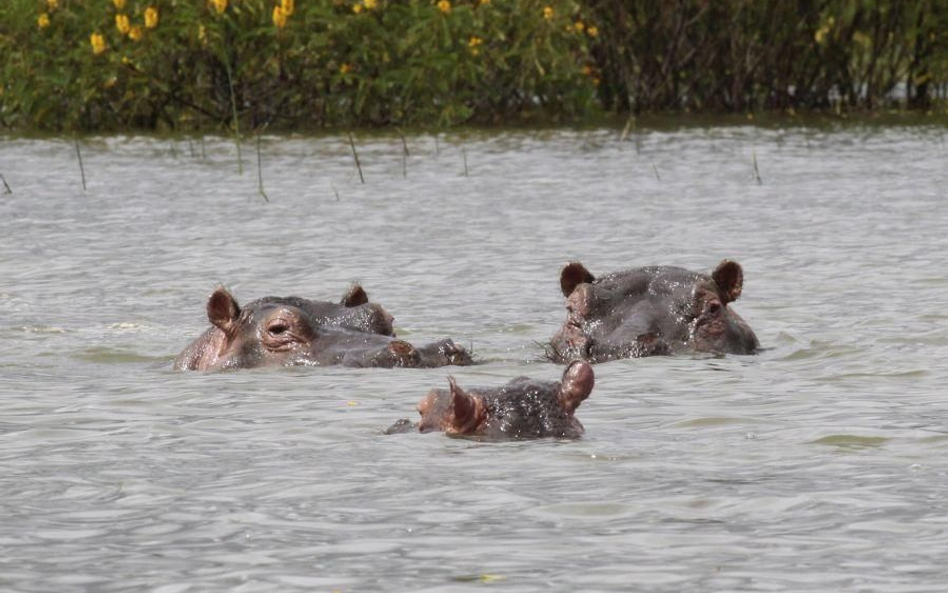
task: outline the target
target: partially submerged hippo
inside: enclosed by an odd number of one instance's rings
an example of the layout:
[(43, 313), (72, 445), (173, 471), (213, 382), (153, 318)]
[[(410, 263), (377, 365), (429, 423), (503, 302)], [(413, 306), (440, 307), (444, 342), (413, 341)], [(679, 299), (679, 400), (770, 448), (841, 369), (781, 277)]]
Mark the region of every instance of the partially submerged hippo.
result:
[(475, 388), (465, 390), (458, 386), (453, 377), (449, 377), (449, 389), (434, 389), (416, 406), (422, 418), (416, 424), (406, 419), (400, 420), (387, 430), (388, 434), (415, 431), (426, 432), (441, 431), (449, 434), (482, 437), (488, 439), (520, 439), (549, 437), (564, 438), (579, 438), (585, 430), (574, 414), (575, 410), (590, 394), (594, 385), (594, 375), (591, 365), (584, 361), (576, 361), (568, 366), (559, 382), (546, 382), (520, 377), (499, 388)]
[(175, 361), (174, 368), (181, 370), (212, 370), (246, 368), (262, 366), (337, 365), (356, 367), (430, 367), (471, 364), (472, 360), (466, 351), (449, 340), (444, 340), (419, 348), (394, 337), (393, 318), (379, 305), (369, 302), (367, 294), (356, 284), (343, 298), (339, 304), (293, 297), (264, 297), (241, 307), (227, 290), (219, 288), (210, 297), (207, 304), (207, 314), (212, 326), (185, 348)]
[(725, 260), (709, 275), (669, 266), (644, 267), (615, 273), (595, 278), (581, 263), (573, 262), (563, 267), (560, 280), (563, 293), (566, 298), (567, 320), (552, 339), (548, 349), (549, 359), (559, 362), (576, 359), (599, 362), (617, 359), (677, 353), (702, 352), (737, 354), (755, 354), (759, 346), (756, 336), (746, 322), (728, 305), (742, 295), (743, 269), (737, 262)]

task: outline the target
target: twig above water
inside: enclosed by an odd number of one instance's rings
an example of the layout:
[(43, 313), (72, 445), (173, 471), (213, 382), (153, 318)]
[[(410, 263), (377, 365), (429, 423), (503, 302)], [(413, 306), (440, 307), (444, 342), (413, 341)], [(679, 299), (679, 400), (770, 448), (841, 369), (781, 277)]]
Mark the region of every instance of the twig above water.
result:
[(362, 170), (360, 161), (353, 138), (351, 132), (347, 132), (348, 138), (354, 159), (358, 172), (361, 183), (365, 185), (365, 182)]
[(76, 138), (74, 145), (78, 160), (81, 176), (82, 186), (84, 191), (88, 190), (87, 189), (86, 180), (79, 142)]
[(0, 182), (1, 180), (4, 187), (4, 193), (7, 194), (11, 194), (13, 193), (11, 188), (7, 182), (2, 174), (0, 174)]
[(627, 139), (630, 133), (635, 127), (635, 118), (634, 114), (629, 116), (624, 127), (622, 132), (620, 136), (620, 142), (625, 142)]
[(406, 140), (404, 135), (400, 129), (396, 128), (396, 131), (399, 135), (401, 139), (403, 148), (402, 152), (403, 178), (407, 178), (407, 159), (410, 155)]
[(260, 194), (264, 199), (266, 203), (270, 203), (270, 199), (264, 189), (262, 174), (261, 138), (260, 134), (258, 131), (256, 146), (257, 152), (258, 186), (258, 190)]

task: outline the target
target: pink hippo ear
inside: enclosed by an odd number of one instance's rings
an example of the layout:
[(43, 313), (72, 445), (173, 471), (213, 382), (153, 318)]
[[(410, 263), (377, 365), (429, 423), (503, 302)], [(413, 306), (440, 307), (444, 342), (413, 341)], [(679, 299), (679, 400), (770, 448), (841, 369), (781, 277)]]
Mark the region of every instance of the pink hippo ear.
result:
[(451, 416), (453, 418), (451, 426), (445, 431), (457, 434), (470, 434), (474, 432), (480, 422), (478, 407), (475, 397), (467, 393), (461, 388), (457, 384), (453, 376), (448, 377), (450, 386), (451, 406), (453, 413)]
[(579, 262), (571, 262), (562, 269), (560, 281), (562, 293), (568, 298), (578, 284), (587, 283), (592, 283), (596, 278)]
[(237, 323), (240, 313), (239, 305), (232, 295), (223, 287), (219, 287), (209, 298), (206, 309), (209, 321), (224, 332), (227, 336), (232, 336), (237, 327)]
[(565, 370), (562, 378), (560, 392), (558, 396), (559, 403), (570, 413), (574, 412), (577, 407), (589, 396), (594, 386), (594, 375), (592, 367), (587, 361), (574, 361)]
[(356, 307), (368, 303), (369, 299), (367, 293), (358, 283), (354, 283), (350, 288), (346, 295), (341, 299), (341, 304), (347, 307)]
[(725, 304), (736, 300), (741, 296), (743, 281), (743, 271), (740, 264), (731, 260), (723, 260), (717, 267), (712, 274), (712, 278), (721, 290), (723, 295)]

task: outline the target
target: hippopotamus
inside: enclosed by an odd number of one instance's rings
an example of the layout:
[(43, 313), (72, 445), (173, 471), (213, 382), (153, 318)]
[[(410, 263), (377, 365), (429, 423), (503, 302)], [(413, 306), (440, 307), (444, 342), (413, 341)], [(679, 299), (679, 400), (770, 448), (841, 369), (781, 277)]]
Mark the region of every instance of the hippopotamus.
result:
[(557, 363), (579, 358), (595, 363), (617, 359), (681, 353), (755, 354), (760, 344), (752, 329), (729, 305), (741, 296), (744, 271), (739, 263), (725, 259), (709, 275), (671, 266), (643, 267), (596, 277), (579, 262), (568, 263), (561, 271), (560, 282), (568, 313), (565, 323), (552, 339), (547, 350), (548, 357)]
[(429, 432), (438, 431), (453, 435), (478, 437), (490, 440), (543, 438), (579, 438), (584, 432), (584, 428), (574, 414), (576, 409), (590, 394), (594, 385), (594, 375), (591, 365), (584, 361), (574, 361), (565, 369), (560, 382), (539, 381), (526, 377), (519, 377), (500, 387), (463, 389), (449, 376), (449, 389), (432, 389), (416, 407), (421, 417), (416, 424), (404, 418), (385, 431), (388, 435), (403, 432)]
[(338, 304), (295, 297), (265, 297), (241, 306), (225, 288), (218, 288), (209, 298), (206, 308), (211, 327), (184, 349), (175, 361), (174, 368), (180, 370), (221, 370), (264, 366), (337, 365), (356, 367), (431, 367), (472, 364), (472, 359), (466, 350), (447, 339), (418, 348), (394, 336), (393, 317), (379, 305), (370, 302), (362, 286), (354, 285)]

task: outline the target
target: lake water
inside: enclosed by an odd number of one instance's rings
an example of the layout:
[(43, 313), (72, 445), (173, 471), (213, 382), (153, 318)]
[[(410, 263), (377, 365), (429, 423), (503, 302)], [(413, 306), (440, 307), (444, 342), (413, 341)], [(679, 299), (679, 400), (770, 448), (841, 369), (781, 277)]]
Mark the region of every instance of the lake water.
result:
[[(258, 191), (256, 144), (245, 143), (241, 175), (233, 142), (121, 137), (87, 138), (81, 144), (88, 189), (83, 192), (75, 149), (70, 140), (5, 138), (0, 141), (0, 170), (14, 193), (0, 196), (0, 591), (240, 591), (809, 591), (912, 592), (944, 590), (948, 579), (948, 155), (945, 129), (933, 126), (764, 129), (746, 126), (641, 130), (622, 140), (616, 130), (519, 132), (407, 137), (407, 159), (398, 136), (356, 137), (366, 183), (361, 185), (346, 137), (264, 137), (259, 145), (267, 204)], [(758, 356), (638, 359), (596, 365), (597, 387), (578, 412), (587, 434), (579, 441), (487, 443), (432, 434), (379, 434), (452, 373), (463, 386), (495, 386), (519, 375), (555, 380), (562, 369), (542, 360), (542, 347), (566, 317), (557, 277), (563, 263), (580, 259), (594, 274), (659, 263), (710, 271), (724, 257), (743, 263), (744, 295), (733, 307), (754, 327), (765, 350)], [(337, 300), (355, 280), (395, 316), (398, 335), (416, 343), (447, 337), (474, 348), (480, 366), (429, 370), (310, 368), (186, 374), (171, 371), (173, 357), (206, 326), (205, 298), (222, 283), (242, 302), (270, 294)]]

